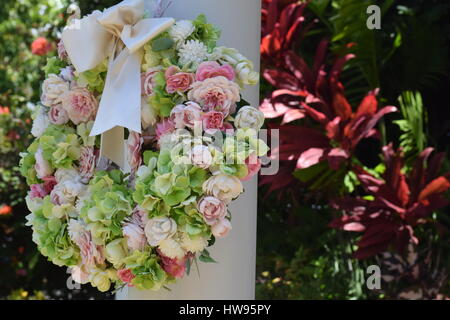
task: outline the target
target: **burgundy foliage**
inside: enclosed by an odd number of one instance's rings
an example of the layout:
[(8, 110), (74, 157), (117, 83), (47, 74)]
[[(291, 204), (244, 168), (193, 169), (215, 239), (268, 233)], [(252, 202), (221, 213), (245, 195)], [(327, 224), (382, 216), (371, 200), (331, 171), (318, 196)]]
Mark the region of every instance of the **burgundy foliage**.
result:
[(443, 193), (450, 188), (450, 173), (438, 177), (438, 172), (444, 158), (444, 154), (437, 154), (430, 158), (433, 148), (428, 148), (422, 152), (416, 161), (411, 171), (407, 174), (403, 173), (404, 163), (402, 150), (395, 152), (391, 144), (383, 148), (384, 160), (386, 167), (382, 179), (378, 179), (361, 168), (356, 168), (358, 178), (366, 192), (374, 198), (370, 201), (359, 197), (347, 197), (333, 201), (332, 204), (336, 209), (343, 210), (346, 214), (336, 219), (330, 223), (330, 227), (339, 228), (347, 231), (364, 232), (358, 244), (358, 250), (354, 253), (356, 258), (363, 259), (384, 251), (391, 246), (401, 252), (410, 243), (418, 244), (418, 240), (414, 233), (414, 229), (417, 225), (426, 223), (429, 216), (433, 211), (448, 205), (448, 201), (443, 197)]

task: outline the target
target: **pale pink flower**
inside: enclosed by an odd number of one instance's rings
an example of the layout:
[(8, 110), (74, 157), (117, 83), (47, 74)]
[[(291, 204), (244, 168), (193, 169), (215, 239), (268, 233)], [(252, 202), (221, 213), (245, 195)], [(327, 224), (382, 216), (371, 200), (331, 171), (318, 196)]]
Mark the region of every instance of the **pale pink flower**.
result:
[(223, 127), (224, 123), (224, 117), (223, 113), (216, 111), (210, 111), (202, 116), (203, 128), (204, 131), (209, 134), (213, 134), (218, 130), (219, 130)]
[(196, 123), (201, 123), (201, 113), (202, 115), (201, 107), (197, 103), (189, 101), (190, 102), (186, 102), (186, 105), (178, 105), (173, 108), (171, 112), (170, 119), (177, 129), (181, 129), (187, 127), (193, 129)]
[(85, 146), (81, 148), (81, 150), (79, 162), (79, 170), (80, 176), (82, 181), (86, 183), (91, 179), (94, 174), (96, 163), (96, 158), (97, 160), (96, 153), (94, 147), (89, 146)]
[(222, 66), (215, 61), (208, 61), (200, 64), (197, 70), (196, 75), (196, 81), (202, 81), (208, 78), (211, 78), (219, 76), (225, 76), (228, 80), (233, 81), (235, 77), (235, 73), (232, 67), (228, 63)]
[(226, 237), (232, 228), (230, 221), (228, 219), (224, 218), (211, 227), (211, 231), (213, 235), (217, 238), (222, 238)]
[(165, 72), (166, 84), (166, 91), (170, 94), (177, 92), (186, 92), (190, 88), (191, 84), (195, 81), (194, 74), (190, 73), (180, 72), (179, 68), (174, 66), (170, 66)]
[(225, 203), (219, 199), (212, 196), (206, 196), (201, 198), (198, 204), (198, 211), (204, 216), (205, 222), (209, 225), (214, 225), (224, 218), (227, 213), (227, 208)]
[(58, 104), (51, 106), (48, 115), (50, 123), (57, 125), (61, 125), (65, 124), (69, 121), (69, 117), (67, 113), (63, 108), (61, 104)]
[(249, 180), (258, 173), (261, 168), (261, 162), (257, 155), (254, 153), (252, 153), (245, 161), (246, 167), (247, 165), (248, 172), (247, 176), (243, 178), (240, 179), (243, 181), (247, 181)]
[(127, 241), (127, 245), (132, 251), (137, 250), (143, 250), (147, 242), (146, 236), (145, 235), (144, 230), (141, 226), (136, 223), (132, 222), (128, 222), (123, 225), (122, 232)]
[(63, 42), (64, 41), (60, 40), (57, 45), (57, 49), (58, 57), (62, 60), (68, 60), (68, 55)]
[(155, 83), (154, 79), (157, 74), (161, 71), (161, 68), (156, 67), (154, 68), (150, 68), (147, 72), (141, 73), (141, 95), (145, 96), (149, 96), (153, 94), (153, 88), (155, 87)]
[(188, 94), (188, 99), (198, 103), (203, 106), (203, 111), (211, 111), (213, 110), (222, 112), (225, 118), (230, 113), (230, 109), (236, 102), (240, 101), (240, 87), (235, 83), (220, 75), (219, 77), (209, 78), (203, 81), (198, 81), (192, 84), (192, 88)]
[(127, 149), (127, 160), (132, 172), (136, 172), (142, 163), (141, 149), (143, 143), (143, 139), (139, 133), (132, 131), (131, 131), (128, 138), (126, 143)]
[(62, 106), (67, 113), (70, 119), (73, 123), (77, 125), (83, 122), (88, 122), (89, 120), (93, 120), (96, 114), (98, 106), (98, 103), (95, 97), (85, 88), (78, 87), (66, 92), (61, 98)]
[(133, 286), (132, 284), (132, 280), (136, 277), (135, 276), (132, 272), (131, 269), (121, 269), (117, 271), (117, 274), (120, 280), (128, 284), (128, 286)]
[(43, 185), (44, 184), (33, 184), (31, 185), (30, 186), (30, 192), (29, 194), (31, 199), (37, 198), (41, 198), (41, 199), (48, 195), (48, 191), (47, 193)]
[(44, 158), (43, 154), (43, 151), (40, 147), (35, 154), (35, 162), (36, 160), (35, 167), (37, 177), (41, 179), (52, 174), (53, 170), (49, 162)]

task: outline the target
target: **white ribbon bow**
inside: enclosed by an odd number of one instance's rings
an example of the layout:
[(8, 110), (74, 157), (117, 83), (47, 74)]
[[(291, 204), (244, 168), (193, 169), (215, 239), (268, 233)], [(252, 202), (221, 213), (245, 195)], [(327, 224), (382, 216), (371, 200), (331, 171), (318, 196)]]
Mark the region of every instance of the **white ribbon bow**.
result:
[(125, 0), (120, 3), (107, 9), (102, 12), (96, 11), (80, 20), (76, 19), (63, 30), (62, 37), (65, 48), (72, 63), (78, 72), (83, 72), (94, 68), (109, 56), (110, 60), (104, 88), (94, 125), (90, 134), (92, 136), (102, 134), (101, 155), (110, 159), (123, 168), (124, 164), (124, 128), (141, 133), (141, 92), (140, 73), (143, 54), (143, 46), (148, 42), (172, 26), (176, 21), (172, 18), (144, 18), (144, 0)]

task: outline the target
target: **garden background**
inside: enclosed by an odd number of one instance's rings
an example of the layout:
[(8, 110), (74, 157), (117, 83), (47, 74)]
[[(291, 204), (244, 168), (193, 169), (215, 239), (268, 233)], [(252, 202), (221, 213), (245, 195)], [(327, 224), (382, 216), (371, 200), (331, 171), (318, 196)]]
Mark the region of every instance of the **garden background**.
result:
[[(445, 0), (313, 0), (309, 1), (263, 0), (261, 58), (261, 109), (266, 115), (268, 128), (280, 130), (280, 147), (273, 150), (272, 157), (280, 157), (279, 175), (261, 177), (258, 207), (258, 231), (256, 297), (260, 299), (442, 299), (450, 296), (449, 187), (450, 108), (448, 98), (450, 83), (450, 3)], [(79, 290), (69, 290), (67, 284), (68, 274), (39, 255), (31, 237), (31, 229), (25, 226), (27, 186), (19, 171), (20, 154), (30, 143), (31, 115), (40, 95), (40, 83), (52, 65), (60, 32), (68, 17), (69, 0), (3, 0), (0, 9), (0, 268), (0, 299), (111, 299), (112, 295), (99, 293), (87, 284)], [(116, 4), (118, 0), (81, 0), (76, 2), (84, 14)], [(381, 289), (370, 290), (366, 284), (370, 264), (380, 266), (382, 271)], [(381, 10), (381, 29), (369, 29), (367, 8), (375, 3)]]

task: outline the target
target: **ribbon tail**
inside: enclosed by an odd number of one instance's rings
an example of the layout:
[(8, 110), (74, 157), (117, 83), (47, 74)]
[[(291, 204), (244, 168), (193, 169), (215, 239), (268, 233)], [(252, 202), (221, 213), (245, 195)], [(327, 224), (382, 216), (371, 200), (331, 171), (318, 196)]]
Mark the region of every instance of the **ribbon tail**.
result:
[(129, 53), (128, 49), (124, 49), (113, 62), (110, 67), (107, 74), (104, 91), (102, 95), (98, 112), (90, 136), (102, 134), (101, 156), (105, 156), (123, 168), (124, 162), (123, 156), (119, 157), (117, 151), (123, 153), (124, 128), (140, 133), (141, 131), (141, 93), (140, 72), (143, 50), (139, 50), (131, 54)]

